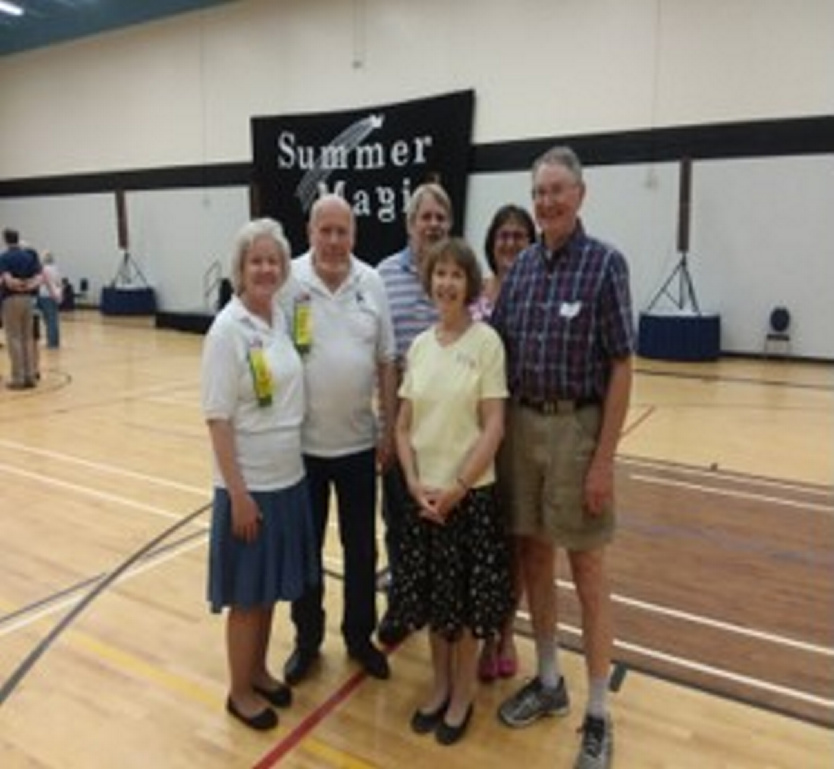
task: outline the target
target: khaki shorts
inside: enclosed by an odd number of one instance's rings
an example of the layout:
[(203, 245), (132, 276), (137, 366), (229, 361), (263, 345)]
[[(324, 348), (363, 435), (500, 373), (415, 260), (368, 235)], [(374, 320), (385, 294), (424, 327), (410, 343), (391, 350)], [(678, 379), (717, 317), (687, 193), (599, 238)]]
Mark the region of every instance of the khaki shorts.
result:
[(501, 504), (507, 517), (508, 529), (513, 535), (538, 537), (570, 550), (590, 550), (608, 543), (613, 537), (615, 525), (613, 505), (608, 504), (601, 515), (592, 515), (587, 512), (583, 503), (585, 477), (595, 449), (602, 416), (601, 406), (589, 405), (574, 411), (546, 414), (509, 402), (505, 436), (498, 457), (498, 481)]

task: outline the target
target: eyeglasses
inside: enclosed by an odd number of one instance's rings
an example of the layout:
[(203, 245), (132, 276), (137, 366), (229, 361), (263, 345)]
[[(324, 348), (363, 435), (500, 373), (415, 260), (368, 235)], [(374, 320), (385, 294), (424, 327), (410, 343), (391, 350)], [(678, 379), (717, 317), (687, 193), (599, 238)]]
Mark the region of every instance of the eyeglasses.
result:
[(534, 201), (540, 201), (549, 198), (555, 200), (562, 200), (573, 190), (580, 185), (573, 181), (572, 183), (560, 184), (544, 187), (537, 186), (533, 187), (532, 194)]
[(515, 242), (520, 241), (529, 241), (529, 234), (524, 230), (499, 230), (495, 237), (497, 241), (511, 241)]

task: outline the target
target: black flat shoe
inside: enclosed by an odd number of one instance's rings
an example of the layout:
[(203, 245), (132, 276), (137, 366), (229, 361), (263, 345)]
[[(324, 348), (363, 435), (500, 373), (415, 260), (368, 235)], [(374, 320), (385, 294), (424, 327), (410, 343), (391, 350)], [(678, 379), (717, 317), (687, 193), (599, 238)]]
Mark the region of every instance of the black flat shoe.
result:
[(286, 661), (283, 670), (285, 682), (291, 686), (297, 685), (307, 677), (314, 663), (319, 658), (319, 653), (318, 649), (308, 649), (301, 647), (296, 647)]
[(282, 708), (289, 707), (292, 702), (292, 693), (291, 688), (282, 683), (278, 683), (277, 687), (273, 689), (268, 689), (253, 684), (253, 690), (260, 695), (275, 707)]
[(444, 745), (451, 745), (459, 741), (464, 735), (467, 729), (473, 713), (474, 707), (471, 703), (462, 722), (456, 726), (452, 726), (446, 723), (445, 719), (440, 722), (435, 731), (435, 738), (438, 743)]
[(434, 711), (425, 712), (419, 709), (415, 710), (410, 722), (411, 730), (418, 734), (426, 734), (435, 730), (441, 723), (449, 704), (449, 700), (447, 697)]
[(247, 716), (238, 710), (231, 697), (228, 697), (226, 703), (226, 711), (239, 720), (248, 727), (258, 731), (265, 731), (274, 728), (278, 723), (278, 716), (269, 706), (254, 716)]
[(362, 667), (366, 673), (372, 677), (382, 680), (390, 678), (390, 668), (385, 654), (370, 643), (367, 644), (348, 648), (348, 655)]

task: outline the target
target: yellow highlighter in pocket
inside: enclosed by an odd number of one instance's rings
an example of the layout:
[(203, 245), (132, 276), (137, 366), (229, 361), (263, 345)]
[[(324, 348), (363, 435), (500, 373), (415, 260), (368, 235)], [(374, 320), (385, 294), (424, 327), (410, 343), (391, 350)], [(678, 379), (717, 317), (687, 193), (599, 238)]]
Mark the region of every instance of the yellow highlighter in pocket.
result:
[(257, 345), (250, 348), (249, 353), (249, 364), (252, 376), (254, 389), (258, 405), (262, 407), (271, 406), (273, 398), (275, 383), (264, 353), (262, 346)]

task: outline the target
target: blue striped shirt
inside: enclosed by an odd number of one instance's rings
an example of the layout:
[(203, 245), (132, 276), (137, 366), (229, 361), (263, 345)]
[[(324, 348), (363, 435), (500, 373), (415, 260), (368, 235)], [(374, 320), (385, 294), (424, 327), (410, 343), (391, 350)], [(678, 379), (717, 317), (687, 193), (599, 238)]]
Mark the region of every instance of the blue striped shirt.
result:
[(410, 247), (406, 248), (384, 259), (378, 264), (377, 269), (383, 281), (387, 295), (396, 343), (398, 367), (403, 370), (407, 352), (414, 338), (437, 320), (438, 314), (434, 304), (424, 291), (417, 268), (413, 252)]
[(568, 242), (560, 251), (551, 254), (541, 241), (531, 245), (515, 261), (506, 278), (491, 318), (492, 323), (504, 341), (507, 354), (508, 385), (512, 397), (534, 400), (581, 399), (605, 399), (613, 360), (630, 356), (634, 346), (634, 331), (627, 262), (620, 252), (586, 235), (580, 222)]

